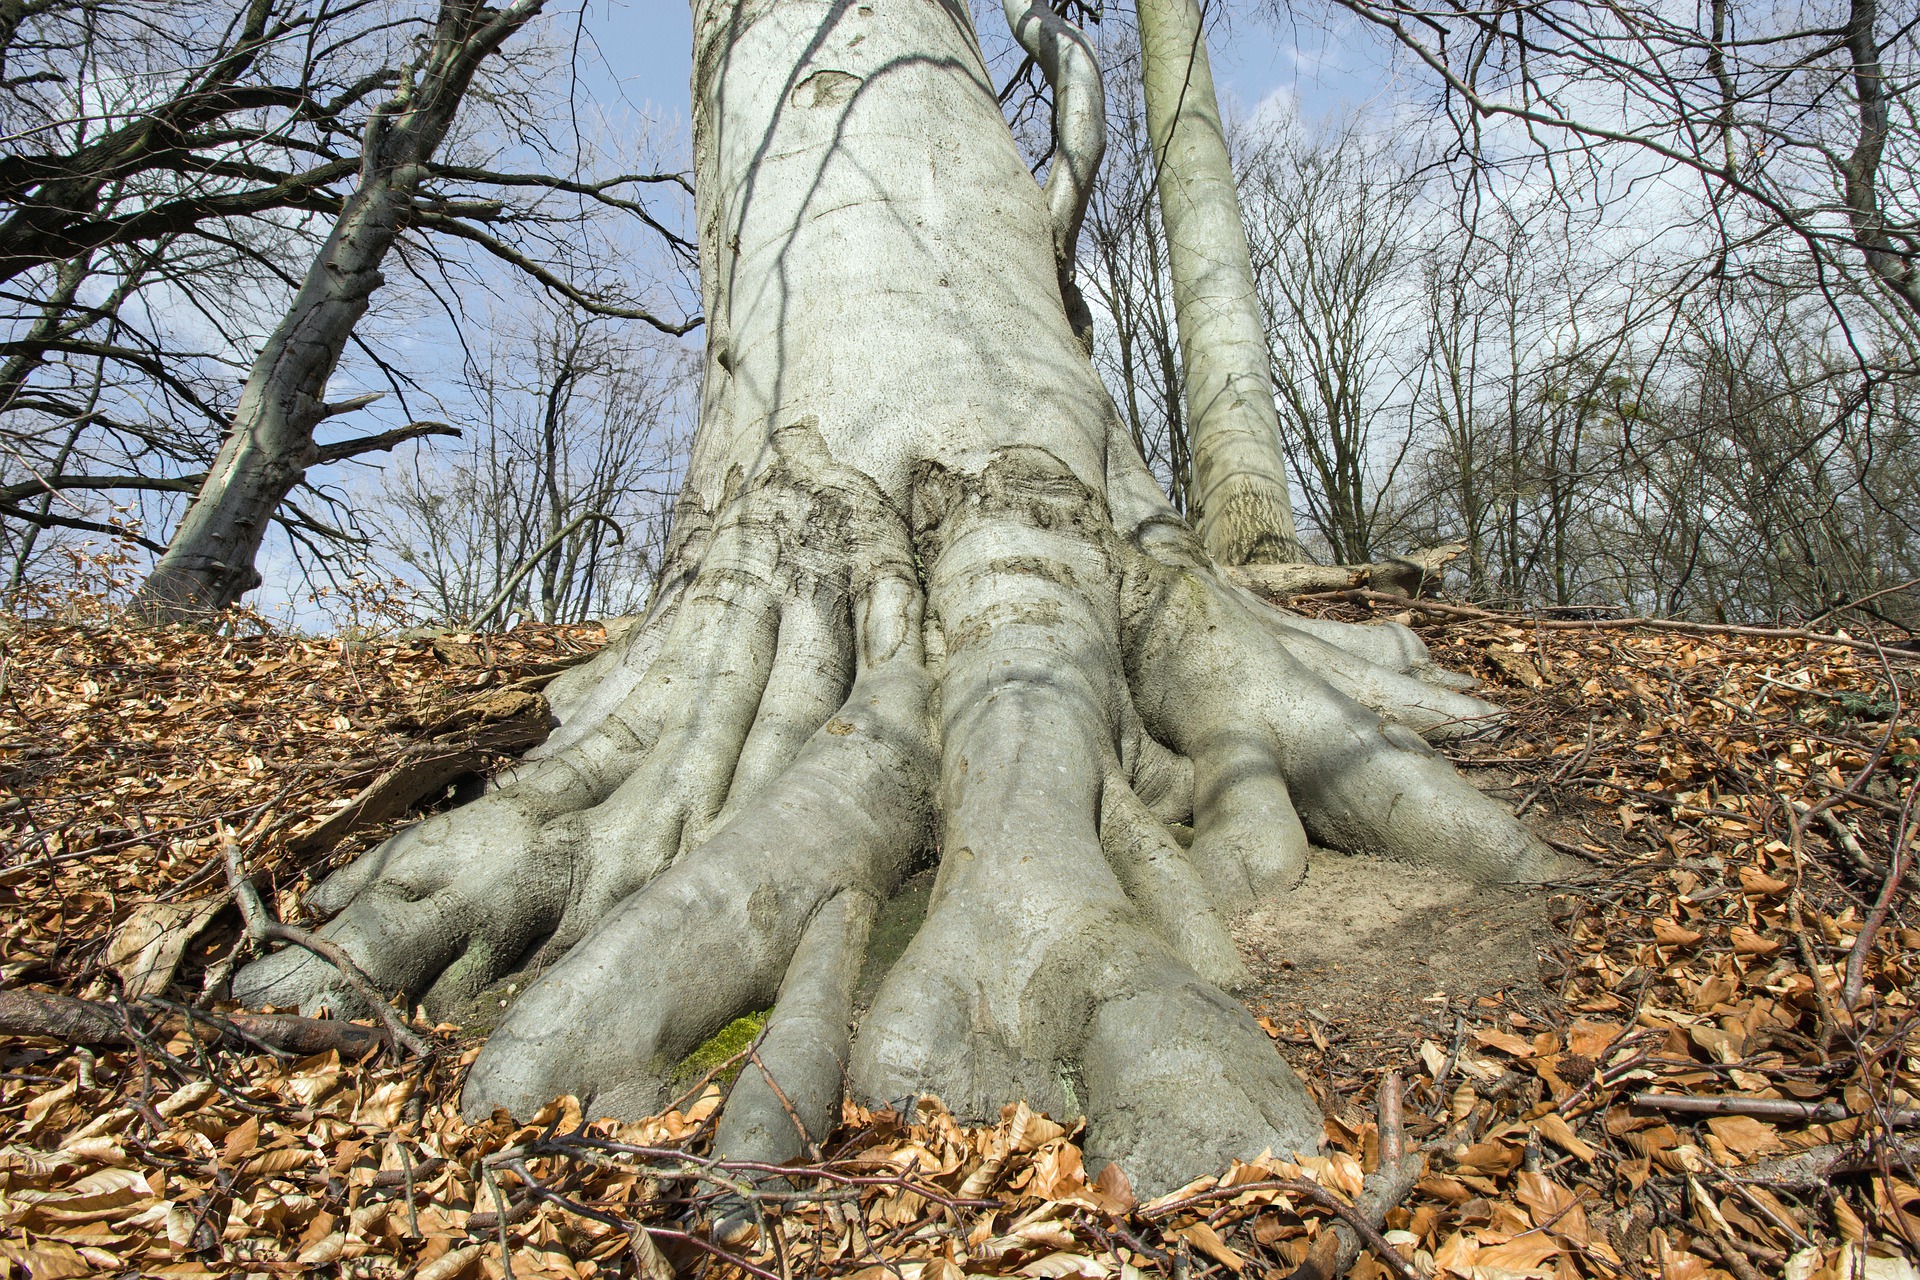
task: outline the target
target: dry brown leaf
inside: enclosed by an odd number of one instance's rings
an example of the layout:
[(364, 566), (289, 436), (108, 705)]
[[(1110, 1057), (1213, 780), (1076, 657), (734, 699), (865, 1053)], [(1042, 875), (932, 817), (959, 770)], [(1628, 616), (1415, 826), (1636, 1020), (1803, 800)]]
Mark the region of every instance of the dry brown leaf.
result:
[(163, 993), (172, 981), (187, 947), (229, 901), (224, 895), (183, 903), (156, 901), (139, 904), (109, 938), (105, 955), (106, 963), (121, 977), (126, 999), (133, 1001)]
[[(478, 1266), (483, 1250), (481, 1245), (468, 1245), (447, 1252), (419, 1269), (415, 1274), (414, 1280), (458, 1280)], [(664, 1275), (648, 1271), (649, 1280), (671, 1280), (672, 1273), (670, 1267)]]
[(1730, 937), (1736, 954), (1751, 956), (1767, 956), (1779, 951), (1783, 944), (1778, 940), (1763, 937), (1751, 929), (1743, 925), (1737, 925), (1730, 930)]
[(1652, 924), (1652, 930), (1656, 943), (1662, 946), (1691, 946), (1699, 942), (1704, 935), (1698, 931), (1686, 928), (1669, 918), (1661, 917), (1654, 920)]
[(1775, 1127), (1752, 1117), (1735, 1115), (1716, 1116), (1707, 1117), (1706, 1126), (1728, 1149), (1744, 1159), (1786, 1150)]
[(1204, 1222), (1196, 1222), (1175, 1232), (1213, 1260), (1226, 1266), (1237, 1274), (1245, 1270), (1247, 1260), (1223, 1241), (1210, 1225)]
[(1012, 1115), (1006, 1122), (1008, 1149), (1014, 1152), (1025, 1153), (1037, 1151), (1048, 1143), (1065, 1136), (1067, 1130), (1043, 1114), (1031, 1111), (1024, 1100), (1016, 1104)]
[(1056, 1252), (1030, 1262), (1019, 1268), (1020, 1274), (1043, 1280), (1056, 1280), (1060, 1277), (1075, 1275), (1090, 1277), (1104, 1277), (1110, 1274), (1110, 1269), (1095, 1258), (1083, 1254)]
[(1476, 1271), (1503, 1272), (1514, 1275), (1548, 1277), (1553, 1276), (1553, 1269), (1546, 1264), (1559, 1253), (1560, 1247), (1550, 1235), (1544, 1232), (1535, 1232), (1498, 1244), (1482, 1246), (1472, 1260)]
[(1489, 1028), (1475, 1031), (1472, 1037), (1475, 1043), (1488, 1047), (1494, 1048), (1518, 1058), (1531, 1058), (1537, 1049), (1534, 1043), (1515, 1035), (1495, 1029)]
[(1550, 1111), (1531, 1122), (1543, 1138), (1562, 1150), (1586, 1163), (1591, 1163), (1597, 1153), (1595, 1148), (1578, 1137), (1564, 1117), (1558, 1113)]

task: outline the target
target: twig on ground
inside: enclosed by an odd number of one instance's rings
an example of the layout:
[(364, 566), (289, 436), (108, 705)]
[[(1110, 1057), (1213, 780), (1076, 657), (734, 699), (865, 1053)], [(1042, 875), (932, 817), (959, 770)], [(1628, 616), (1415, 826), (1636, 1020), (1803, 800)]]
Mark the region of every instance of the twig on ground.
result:
[(1842, 990), (1842, 1003), (1851, 1010), (1858, 1002), (1865, 977), (1865, 963), (1877, 934), (1887, 917), (1909, 862), (1916, 825), (1920, 825), (1920, 814), (1914, 814), (1914, 800), (1920, 790), (1910, 789), (1906, 802), (1907, 812), (1898, 827), (1886, 875), (1873, 907), (1857, 936), (1848, 958)]
[(1534, 626), (1541, 630), (1606, 630), (1645, 629), (1706, 636), (1724, 635), (1758, 639), (1797, 640), (1846, 647), (1866, 652), (1879, 652), (1880, 646), (1848, 636), (1805, 629), (1697, 623), (1668, 619), (1637, 617), (1568, 620), (1540, 619), (1410, 597), (1361, 588), (1325, 592), (1300, 599), (1348, 600), (1357, 603), (1382, 603), (1397, 609), (1423, 611), (1478, 621)]
[(1389, 1072), (1381, 1082), (1378, 1101), (1378, 1128), (1380, 1147), (1380, 1158), (1382, 1166), (1397, 1166), (1403, 1156), (1405, 1144), (1402, 1077), (1396, 1069)]
[(1693, 1248), (1707, 1252), (1711, 1260), (1719, 1262), (1730, 1270), (1737, 1280), (1763, 1280), (1761, 1275), (1735, 1246), (1717, 1233), (1710, 1235), (1702, 1235), (1694, 1237)]
[(298, 927), (273, 919), (255, 887), (243, 873), (240, 848), (230, 830), (222, 831), (222, 852), (228, 880), (248, 934), (264, 950), (268, 943), (276, 941), (303, 948), (333, 966), (379, 1018), (392, 1043), (423, 1059), (432, 1055), (432, 1046), (407, 1027), (365, 972), (338, 945)]
[[(1739, 1115), (1779, 1121), (1830, 1122), (1846, 1119), (1851, 1114), (1844, 1104), (1837, 1102), (1813, 1103), (1796, 1100), (1642, 1092), (1632, 1096), (1633, 1105), (1682, 1114), (1715, 1115)], [(1889, 1113), (1886, 1117), (1887, 1124), (1899, 1127), (1920, 1125), (1920, 1110), (1907, 1109)]]
[(789, 1166), (757, 1161), (698, 1156), (679, 1149), (621, 1143), (578, 1132), (534, 1140), (519, 1148), (529, 1154), (551, 1154), (578, 1158), (586, 1151), (632, 1156), (650, 1161), (675, 1163), (686, 1176), (704, 1178), (745, 1197), (792, 1199), (807, 1198), (798, 1194), (790, 1196), (758, 1190), (729, 1175), (758, 1175), (791, 1180), (813, 1179), (848, 1187), (891, 1187), (910, 1192), (949, 1209), (999, 1207), (1001, 1200), (951, 1195), (903, 1173), (881, 1175), (851, 1174), (826, 1166)]
[(1812, 982), (1819, 1025), (1818, 1050), (1824, 1062), (1834, 1036), (1838, 1033), (1840, 1019), (1830, 994), (1821, 980), (1816, 950), (1805, 928), (1799, 902), (1799, 890), (1797, 886), (1788, 898), (1788, 916), (1790, 932), (1793, 936), (1808, 978)]
[(1559, 768), (1548, 778), (1544, 778), (1534, 786), (1515, 808), (1515, 817), (1523, 816), (1543, 791), (1559, 783), (1572, 772), (1582, 767), (1591, 756), (1596, 744), (1596, 721), (1590, 718), (1584, 746), (1579, 752), (1563, 761)]
[[(1369, 1221), (1369, 1211), (1360, 1207), (1360, 1203), (1350, 1204), (1316, 1183), (1303, 1179), (1271, 1179), (1228, 1186), (1219, 1186), (1142, 1212), (1142, 1216), (1151, 1221), (1216, 1199), (1265, 1190), (1281, 1190), (1311, 1201), (1335, 1215), (1391, 1269), (1404, 1280), (1422, 1280), (1417, 1270), (1392, 1247)], [(1424, 1161), (1424, 1152), (1405, 1157), (1405, 1163), (1414, 1167), (1413, 1174), (1406, 1179), (1409, 1189), (1417, 1178), (1419, 1164)], [(1383, 1216), (1390, 1204), (1379, 1207)], [(1326, 1278), (1331, 1280), (1340, 1273), (1332, 1272)]]

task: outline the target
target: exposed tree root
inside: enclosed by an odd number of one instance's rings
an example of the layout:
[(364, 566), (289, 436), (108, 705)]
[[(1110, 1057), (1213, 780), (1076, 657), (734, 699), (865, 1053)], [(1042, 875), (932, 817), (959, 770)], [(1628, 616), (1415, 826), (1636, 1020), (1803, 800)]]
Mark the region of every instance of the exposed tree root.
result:
[[(1437, 672), (1405, 628), (1334, 628), (1279, 613), (1225, 580), (1178, 525), (1150, 519), (1124, 537), (1102, 497), (1041, 448), (1001, 448), (975, 472), (923, 465), (904, 513), (801, 423), (774, 434), (775, 463), (722, 499), (683, 588), (597, 666), (606, 683), (555, 691), (569, 718), (552, 749), (481, 800), (405, 832), (315, 890), (312, 905), (337, 915), (326, 929), (380, 985), (453, 1015), (510, 974), (527, 984), (472, 1068), (463, 1101), (470, 1112), (530, 1112), (558, 1093), (578, 1094), (589, 1113), (642, 1115), (657, 1108), (676, 1062), (735, 1017), (772, 1004), (774, 1013), (719, 1132), (727, 1155), (781, 1162), (831, 1128), (844, 1079), (869, 1100), (937, 1094), (961, 1114), (988, 1115), (1010, 1100), (1089, 1119), (1088, 1156), (1120, 1161), (1137, 1187), (1160, 1190), (1240, 1156), (1314, 1148), (1320, 1113), (1248, 1014), (1224, 992), (1246, 981), (1226, 928), (1232, 915), (1295, 886), (1314, 844), (1437, 865), (1489, 882), (1536, 877), (1546, 856), (1507, 812), (1460, 780), (1419, 736), (1460, 732), (1494, 713)], [(913, 865), (939, 851), (939, 871), (928, 916), (848, 1039), (868, 922)], [(237, 988), (251, 1002), (351, 1005), (327, 967), (287, 950), (243, 970)]]

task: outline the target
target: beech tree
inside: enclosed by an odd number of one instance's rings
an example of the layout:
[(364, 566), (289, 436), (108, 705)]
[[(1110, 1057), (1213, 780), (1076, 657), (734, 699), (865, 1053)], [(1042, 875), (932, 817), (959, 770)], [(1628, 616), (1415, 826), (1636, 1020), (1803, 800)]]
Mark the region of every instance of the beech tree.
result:
[[(772, 1006), (758, 1060), (735, 1087), (715, 1140), (729, 1154), (782, 1160), (835, 1124), (843, 1081), (869, 1100), (937, 1094), (961, 1115), (984, 1116), (1013, 1100), (1089, 1120), (1089, 1158), (1118, 1161), (1138, 1189), (1157, 1192), (1238, 1156), (1315, 1147), (1320, 1111), (1231, 992), (1248, 980), (1225, 926), (1231, 915), (1298, 882), (1312, 843), (1447, 868), (1491, 883), (1537, 878), (1549, 857), (1504, 807), (1473, 790), (1424, 742), (1495, 714), (1436, 668), (1404, 628), (1326, 624), (1272, 609), (1234, 585), (1155, 485), (1071, 325), (1057, 270), (1061, 210), (1029, 176), (998, 107), (966, 6), (926, 0), (697, 0), (693, 95), (696, 195), (707, 340), (702, 412), (679, 505), (669, 574), (643, 624), (550, 690), (560, 729), (489, 796), (416, 825), (328, 879), (309, 897), (326, 930), (382, 988), (455, 1018), (489, 992), (518, 992), (466, 1077), (465, 1108), (525, 1113), (566, 1092), (594, 1115), (655, 1111), (673, 1064), (735, 1017)], [(939, 865), (929, 913), (849, 1037), (852, 994), (875, 910), (912, 870)], [(345, 1009), (353, 1000), (332, 967), (292, 950), (255, 960), (235, 981), (243, 1000)]]
[(1303, 561), (1304, 557), (1294, 526), (1264, 331), (1225, 133), (1220, 115), (1197, 0), (1137, 0), (1144, 100), (1169, 259), (1182, 355), (1196, 522), (1207, 552), (1224, 564)]
[[(364, 406), (368, 398), (327, 404), (325, 388), (382, 279), (381, 266), (413, 214), (415, 196), (481, 62), (537, 13), (545, 0), (519, 0), (499, 11), (475, 0), (443, 0), (427, 50), (401, 74), (395, 94), (367, 120), (358, 177), (289, 309), (255, 358), (230, 431), (176, 532), (140, 590), (135, 605), (152, 618), (191, 616), (226, 607), (261, 582), (254, 561), (274, 512), (319, 457), (314, 431), (326, 418)], [(442, 424), (418, 424), (364, 443), (366, 448), (384, 448), (422, 433), (453, 433)]]

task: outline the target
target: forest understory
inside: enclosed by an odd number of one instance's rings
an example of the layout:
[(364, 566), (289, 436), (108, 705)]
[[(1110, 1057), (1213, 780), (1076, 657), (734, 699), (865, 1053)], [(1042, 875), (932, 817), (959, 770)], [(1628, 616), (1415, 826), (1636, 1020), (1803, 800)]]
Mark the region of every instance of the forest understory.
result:
[[(239, 616), (223, 633), (132, 629), (108, 613), (0, 622), (0, 1032), (61, 1009), (85, 1026), (64, 1038), (0, 1035), (0, 1280), (87, 1275), (607, 1276), (1116, 1277), (1380, 1277), (1911, 1280), (1920, 1231), (1920, 1037), (1913, 1000), (1920, 953), (1913, 847), (1920, 736), (1914, 656), (1855, 630), (1836, 642), (1421, 610), (1407, 615), (1441, 664), (1479, 677), (1509, 714), (1499, 729), (1444, 749), (1470, 779), (1511, 806), (1576, 869), (1536, 892), (1486, 888), (1318, 850), (1300, 890), (1239, 920), (1234, 935), (1255, 984), (1242, 995), (1326, 1115), (1322, 1154), (1275, 1153), (1143, 1202), (1114, 1168), (1088, 1176), (1075, 1118), (1011, 1107), (993, 1127), (966, 1127), (929, 1098), (905, 1113), (846, 1105), (843, 1124), (807, 1166), (776, 1171), (712, 1157), (713, 1121), (737, 1072), (757, 1070), (751, 1020), (734, 1025), (683, 1064), (684, 1095), (666, 1113), (634, 1124), (597, 1121), (563, 1098), (527, 1123), (461, 1121), (458, 1088), (485, 1028), (408, 1024), (295, 1028), (228, 1018), (236, 1006), (207, 1001), (248, 943), (231, 885), (251, 883), (277, 920), (300, 925), (299, 893), (431, 806), (453, 802), (544, 733), (543, 683), (605, 642), (598, 626), (355, 641), (275, 635)], [(919, 885), (911, 880), (875, 923), (876, 953), (911, 936)], [(1358, 622), (1400, 607), (1349, 593), (1294, 606)], [(24, 1002), (29, 991), (96, 1003)]]

